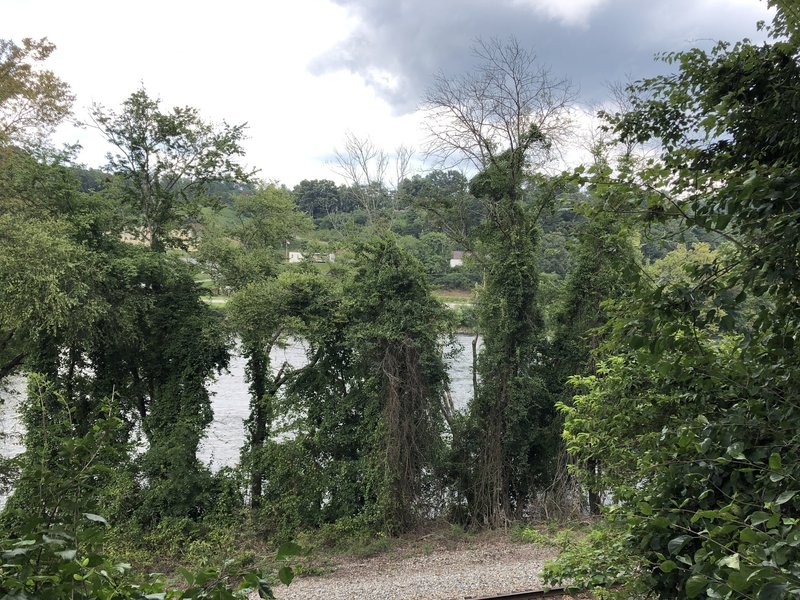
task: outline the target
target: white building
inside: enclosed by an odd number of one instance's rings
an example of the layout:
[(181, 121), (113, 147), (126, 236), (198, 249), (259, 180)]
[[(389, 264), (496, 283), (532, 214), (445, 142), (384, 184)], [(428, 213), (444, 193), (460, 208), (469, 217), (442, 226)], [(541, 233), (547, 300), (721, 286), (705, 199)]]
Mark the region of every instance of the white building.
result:
[(464, 251), (453, 251), (451, 258), (449, 262), (450, 268), (455, 268), (459, 267), (463, 265)]

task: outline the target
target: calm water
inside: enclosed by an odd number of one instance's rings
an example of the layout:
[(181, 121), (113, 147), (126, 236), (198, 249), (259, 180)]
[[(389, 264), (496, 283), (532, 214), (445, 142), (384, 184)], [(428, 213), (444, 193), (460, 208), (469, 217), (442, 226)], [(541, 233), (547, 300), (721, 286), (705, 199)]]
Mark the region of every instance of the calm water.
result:
[[(199, 458), (214, 470), (237, 463), (240, 449), (244, 440), (244, 423), (249, 411), (249, 393), (245, 376), (245, 360), (240, 356), (233, 356), (228, 371), (219, 376), (211, 386), (214, 419), (198, 452)], [(17, 406), (24, 396), (25, 382), (24, 377), (12, 377), (4, 390), (0, 390), (0, 397), (4, 401), (0, 406), (0, 456), (11, 457), (24, 450), (20, 443), (21, 427), (16, 415)], [(472, 395), (471, 346), (472, 336), (458, 334), (456, 347), (447, 347), (447, 354), (462, 350), (447, 360), (451, 382), (450, 389), (455, 407), (464, 411)], [(306, 362), (305, 348), (300, 340), (294, 340), (285, 348), (275, 348), (271, 354), (272, 364), (276, 370), (286, 361), (293, 367), (302, 367)]]

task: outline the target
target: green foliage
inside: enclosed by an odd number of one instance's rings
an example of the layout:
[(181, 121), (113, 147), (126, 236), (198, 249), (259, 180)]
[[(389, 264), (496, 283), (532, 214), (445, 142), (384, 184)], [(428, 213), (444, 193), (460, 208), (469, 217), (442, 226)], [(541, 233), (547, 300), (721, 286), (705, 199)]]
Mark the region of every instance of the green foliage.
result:
[[(663, 57), (679, 71), (632, 85), (635, 96), (631, 112), (610, 119), (622, 139), (661, 142), (661, 155), (623, 180), (635, 209), (645, 208), (647, 219), (675, 218), (722, 236), (730, 243), (669, 281), (643, 282), (634, 297), (618, 304), (614, 321), (616, 356), (608, 360), (598, 376), (581, 380), (586, 390), (567, 411), (566, 440), (579, 460), (602, 460), (601, 482), (621, 504), (616, 513), (623, 532), (621, 551), (641, 565), (621, 578), (633, 590), (648, 589), (662, 597), (792, 597), (800, 591), (797, 484), (800, 473), (800, 448), (797, 385), (800, 375), (795, 339), (798, 328), (798, 218), (795, 203), (800, 142), (794, 127), (787, 127), (800, 94), (800, 59), (793, 11), (778, 12), (774, 32), (777, 36), (769, 44), (718, 44), (710, 53), (697, 49)], [(600, 572), (611, 563), (608, 552), (587, 575)], [(560, 576), (575, 577), (579, 572), (574, 565)]]
[(284, 188), (270, 184), (260, 186), (245, 194), (233, 196), (230, 223), (225, 227), (212, 227), (204, 231), (199, 247), (197, 257), (206, 267), (216, 282), (233, 290), (239, 290), (249, 283), (268, 279), (276, 275), (287, 243), (310, 229), (310, 221), (298, 211), (290, 193)]
[[(478, 297), (478, 329), (483, 335), (484, 344), (477, 363), (479, 382), (463, 431), (459, 432), (455, 442), (456, 461), (466, 466), (464, 493), (475, 523), (496, 527), (526, 510), (536, 490), (546, 488), (554, 479), (557, 431), (551, 427), (555, 414), (541, 370), (539, 357), (544, 349), (544, 327), (538, 295), (539, 258), (537, 213), (521, 203), (519, 190), (507, 188), (521, 177), (502, 174), (502, 161), (471, 181), (471, 188), (479, 188), (492, 216), (478, 227), (474, 247), (485, 274), (485, 284)], [(542, 202), (547, 202), (548, 194), (544, 192)]]
[(329, 180), (303, 180), (292, 189), (295, 201), (299, 209), (307, 214), (315, 220), (338, 213), (351, 212), (359, 206), (355, 198), (342, 186), (337, 187), (335, 183)]
[(206, 196), (210, 184), (247, 182), (252, 174), (235, 161), (244, 154), (241, 144), (244, 134), (245, 125), (216, 127), (203, 121), (193, 107), (176, 107), (168, 112), (162, 112), (159, 99), (152, 99), (143, 87), (136, 91), (125, 100), (119, 113), (96, 105), (91, 110), (91, 122), (116, 149), (108, 155), (108, 169), (118, 177), (116, 193), (123, 208), (127, 209), (130, 230), (157, 251), (182, 243), (173, 231), (186, 231), (190, 222), (198, 217), (200, 208), (212, 200)]
[[(75, 408), (53, 385), (40, 377), (32, 376), (28, 404), (25, 409), (28, 425), (25, 453), (17, 459), (23, 466), (14, 493), (3, 514), (4, 533), (0, 541), (3, 563), (0, 567), (0, 587), (8, 598), (241, 598), (254, 589), (264, 598), (272, 597), (270, 588), (257, 572), (233, 571), (231, 564), (220, 570), (211, 568), (196, 572), (181, 571), (186, 583), (179, 589), (169, 589), (161, 578), (135, 576), (130, 565), (113, 559), (105, 550), (109, 524), (102, 514), (119, 468), (126, 464), (129, 448), (120, 435), (125, 429), (124, 422), (116, 416), (113, 401), (105, 404), (103, 410), (84, 434), (76, 433)], [(176, 535), (172, 526), (167, 537), (171, 543), (187, 537)], [(48, 410), (54, 398), (57, 402)]]
[(108, 309), (108, 303), (96, 296), (95, 289), (103, 269), (95, 257), (83, 247), (70, 239), (68, 227), (55, 221), (36, 221), (0, 214), (0, 286), (4, 291), (4, 301), (0, 310), (0, 380), (23, 364), (39, 340), (56, 335), (68, 340), (74, 340), (90, 335), (92, 326)]
[(519, 525), (512, 530), (511, 539), (515, 541), (526, 543), (538, 546), (542, 546), (546, 547), (555, 545), (554, 540), (549, 536), (544, 534), (534, 527)]
[[(399, 248), (393, 237), (388, 234), (355, 243), (355, 267), (341, 287), (318, 273), (285, 271), (275, 278), (248, 285), (232, 297), (228, 313), (251, 361), (249, 369), (252, 403), (243, 466), (251, 473), (251, 492), (260, 522), (271, 532), (285, 539), (298, 529), (353, 518), (371, 531), (408, 528), (435, 494), (436, 466), (443, 448), (441, 396), (446, 376), (441, 356), (441, 338), (448, 322), (441, 306), (432, 298), (419, 263)], [(283, 364), (276, 373), (268, 370), (269, 349), (284, 336), (301, 337), (307, 346), (308, 365), (295, 369)], [(277, 441), (279, 422), (294, 433), (293, 439)]]
[(646, 593), (645, 585), (629, 586), (621, 591), (614, 589), (614, 586), (637, 577), (642, 577), (644, 566), (637, 556), (630, 552), (630, 535), (625, 528), (609, 522), (595, 526), (585, 537), (561, 546), (562, 552), (557, 558), (546, 563), (542, 575), (544, 584), (554, 586), (569, 582), (567, 587), (579, 591), (589, 590), (599, 598), (625, 598), (638, 597)]
[(363, 435), (368, 444), (371, 466), (368, 482), (385, 529), (389, 531), (406, 529), (414, 523), (426, 495), (435, 493), (435, 473), (442, 450), (443, 405), (441, 399), (448, 379), (442, 357), (442, 336), (446, 333), (447, 319), (441, 305), (432, 297), (419, 263), (399, 249), (394, 239), (388, 236), (377, 236), (358, 244), (355, 249), (359, 261), (344, 289), (345, 309), (349, 323), (348, 340), (356, 352), (353, 364), (358, 385), (355, 393), (363, 395), (365, 417), (376, 420), (367, 423)]
[(0, 39), (0, 147), (11, 145), (31, 147), (44, 142), (53, 128), (69, 114), (74, 97), (69, 91), (69, 86), (54, 75), (51, 71), (41, 68), (40, 63), (46, 60), (56, 47), (45, 38), (38, 40), (24, 38), (21, 46), (10, 40)]

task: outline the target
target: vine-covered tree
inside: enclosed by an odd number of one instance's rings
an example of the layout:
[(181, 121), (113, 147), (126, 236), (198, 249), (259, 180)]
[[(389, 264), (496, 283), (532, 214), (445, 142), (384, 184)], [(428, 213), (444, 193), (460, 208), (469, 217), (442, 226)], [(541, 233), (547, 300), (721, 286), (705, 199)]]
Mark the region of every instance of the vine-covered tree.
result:
[(452, 412), (446, 398), (447, 375), (442, 357), (442, 337), (446, 333), (447, 321), (443, 308), (431, 295), (421, 264), (400, 248), (389, 233), (368, 239), (355, 247), (358, 263), (344, 290), (346, 318), (352, 322), (347, 337), (353, 348), (354, 388), (350, 391), (363, 402), (362, 451), (368, 458), (365, 493), (373, 507), (378, 526), (389, 532), (405, 531), (415, 524), (435, 492), (437, 473), (444, 447), (442, 435), (446, 417)]
[(545, 386), (536, 372), (544, 331), (538, 299), (538, 215), (550, 198), (547, 192), (539, 194), (540, 202), (532, 207), (523, 203), (524, 187), (533, 185), (532, 166), (546, 163), (567, 129), (567, 106), (571, 97), (570, 86), (536, 63), (534, 55), (514, 40), (507, 42), (494, 40), (476, 45), (477, 68), (471, 74), (450, 78), (440, 74), (427, 94), (425, 105), (428, 111), (429, 151), (444, 161), (466, 162), (480, 171), (471, 181), (469, 191), (483, 206), (485, 218), (465, 242), (485, 274), (485, 285), (479, 297), (479, 330), (484, 336), (484, 347), (475, 367), (479, 377), (459, 455), (467, 470), (465, 492), (474, 524), (504, 527), (530, 501), (532, 490), (546, 482), (549, 458), (537, 451), (537, 432), (550, 411), (537, 411), (537, 406), (547, 405)]

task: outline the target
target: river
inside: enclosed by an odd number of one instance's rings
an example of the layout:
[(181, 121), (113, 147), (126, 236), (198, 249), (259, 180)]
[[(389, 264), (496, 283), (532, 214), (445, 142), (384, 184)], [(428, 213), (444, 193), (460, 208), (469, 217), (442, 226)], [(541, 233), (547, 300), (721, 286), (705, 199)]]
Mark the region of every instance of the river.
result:
[[(227, 370), (218, 376), (210, 386), (214, 419), (198, 451), (198, 457), (215, 471), (222, 467), (235, 465), (239, 457), (239, 452), (244, 440), (244, 423), (249, 411), (249, 393), (245, 375), (245, 360), (239, 355), (234, 355)], [(17, 416), (17, 409), (25, 394), (25, 377), (16, 376), (9, 379), (5, 390), (0, 390), (0, 457), (13, 457), (23, 450), (21, 443), (22, 428)], [(446, 350), (451, 394), (455, 408), (465, 410), (472, 395), (472, 368), (471, 351), (472, 335), (456, 335), (456, 346), (449, 346)], [(272, 366), (277, 369), (286, 361), (293, 367), (302, 367), (306, 361), (305, 348), (301, 340), (293, 340), (284, 348), (275, 348), (271, 354)]]

